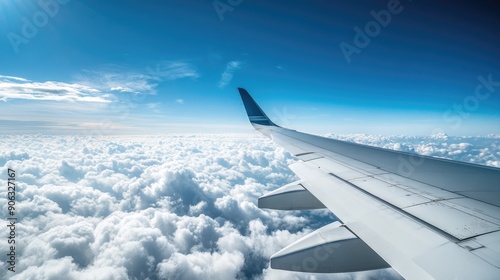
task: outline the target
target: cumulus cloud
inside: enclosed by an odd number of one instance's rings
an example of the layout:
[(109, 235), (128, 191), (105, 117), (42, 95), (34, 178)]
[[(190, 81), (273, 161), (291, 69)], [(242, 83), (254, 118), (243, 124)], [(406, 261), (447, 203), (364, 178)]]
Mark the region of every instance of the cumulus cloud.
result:
[[(294, 176), (286, 166), (294, 161), (290, 155), (260, 136), (246, 135), (211, 135), (207, 136), (185, 135), (136, 138), (73, 136), (13, 136), (3, 138), (0, 143), (1, 172), (6, 172), (5, 168), (14, 168), (18, 175), (18, 225), (19, 261), (16, 274), (8, 275), (5, 269), (0, 277), (9, 276), (13, 279), (86, 279), (204, 279), (208, 277), (216, 279), (255, 278), (262, 277), (271, 254), (316, 228), (332, 221), (334, 217), (325, 211), (311, 211), (297, 217), (294, 212), (280, 212), (257, 209), (257, 197), (270, 190), (294, 180)], [(6, 204), (5, 195), (1, 195), (0, 202)], [(2, 246), (0, 253), (7, 253)]]
[(376, 135), (356, 134), (340, 135), (330, 134), (324, 135), (327, 137), (390, 149), (421, 154), (423, 155), (444, 158), (496, 167), (500, 167), (500, 146), (498, 142), (500, 135), (474, 136), (449, 136), (443, 133), (439, 133), (428, 136), (392, 136)]
[(4, 101), (11, 99), (37, 100), (50, 101), (88, 102), (97, 102), (104, 103), (111, 102), (110, 95), (102, 92), (95, 88), (81, 84), (75, 83), (68, 83), (52, 81), (37, 82), (18, 77), (6, 76), (0, 76), (0, 99)]
[(226, 66), (225, 70), (224, 71), (221, 75), (218, 85), (219, 88), (225, 88), (231, 81), (236, 70), (240, 69), (242, 63), (239, 61), (230, 61)]
[[(273, 270), (268, 267), (268, 259), (272, 254), (306, 234), (336, 219), (327, 210), (305, 211), (276, 211), (259, 209), (256, 205), (258, 196), (297, 179), (287, 166), (295, 161), (293, 157), (267, 139), (255, 134), (232, 134), (228, 135), (181, 135), (136, 137), (45, 136), (41, 135), (5, 136), (0, 141), (0, 174), (6, 174), (6, 167), (15, 169), (18, 175), (17, 202), (19, 207), (16, 241), (19, 262), (15, 274), (0, 269), (0, 278), (23, 279), (297, 279), (332, 279), (332, 275), (316, 275)], [(403, 150), (421, 152), (490, 165), (498, 164), (500, 155), (497, 136), (485, 137), (428, 137), (424, 138), (357, 135), (336, 135), (333, 137)], [(336, 275), (333, 279), (399, 278), (396, 272), (390, 270)], [(1, 189), (0, 204), (7, 205), (5, 189)], [(6, 255), (6, 246), (1, 246), (0, 254)], [(7, 185), (4, 176), (0, 184)], [(5, 260), (0, 260), (5, 268)]]

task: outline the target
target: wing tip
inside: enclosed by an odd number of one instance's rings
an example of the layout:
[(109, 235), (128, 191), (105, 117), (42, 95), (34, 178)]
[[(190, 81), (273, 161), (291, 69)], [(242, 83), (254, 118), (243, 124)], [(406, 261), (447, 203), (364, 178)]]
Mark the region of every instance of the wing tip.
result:
[(267, 116), (264, 112), (251, 96), (246, 89), (241, 87), (237, 87), (243, 102), (249, 119), (252, 124), (255, 124), (269, 126), (278, 126), (272, 122)]

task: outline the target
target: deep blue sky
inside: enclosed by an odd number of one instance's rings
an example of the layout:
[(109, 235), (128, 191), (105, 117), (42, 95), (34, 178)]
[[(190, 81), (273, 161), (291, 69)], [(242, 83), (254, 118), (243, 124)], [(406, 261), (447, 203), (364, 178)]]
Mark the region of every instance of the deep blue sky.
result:
[[(105, 133), (232, 132), (251, 131), (235, 87), (245, 87), (278, 124), (315, 133), (427, 134), (439, 132), (463, 135), (500, 133), (500, 31), (499, 9), (485, 1), (449, 1), (437, 4), (432, 1), (271, 1), (258, 0), (228, 1), (88, 1), (66, 0), (44, 9), (37, 1), (0, 1), (0, 99), (0, 127), (7, 133)], [(342, 43), (355, 47), (356, 27), (364, 31), (367, 26), (372, 28), (372, 37), (347, 58), (340, 47)], [(393, 12), (385, 27), (373, 23), (372, 11), (389, 10)], [(494, 81), (488, 86), (483, 86), (478, 77)]]

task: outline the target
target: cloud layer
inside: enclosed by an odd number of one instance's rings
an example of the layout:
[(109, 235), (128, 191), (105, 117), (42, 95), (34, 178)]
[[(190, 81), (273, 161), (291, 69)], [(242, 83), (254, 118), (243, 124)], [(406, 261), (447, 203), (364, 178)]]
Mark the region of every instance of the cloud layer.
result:
[(500, 167), (500, 135), (494, 134), (486, 136), (449, 136), (443, 133), (439, 133), (429, 136), (389, 136), (377, 135), (355, 134), (342, 135), (328, 134), (324, 136), (341, 140), (381, 147), (383, 148), (415, 153), (428, 156), (444, 158), (496, 167)]
[[(32, 136), (4, 136), (0, 141), (0, 174), (6, 174), (6, 168), (16, 169), (18, 176), (17, 199), (18, 203), (17, 252), (19, 260), (15, 274), (0, 270), (0, 278), (25, 279), (331, 279), (332, 275), (320, 275), (284, 272), (268, 268), (268, 258), (275, 252), (304, 235), (335, 220), (326, 210), (293, 212), (262, 210), (255, 206), (260, 195), (296, 179), (287, 166), (294, 162), (294, 158), (268, 140), (256, 134), (233, 135), (178, 135), (146, 137)], [(485, 164), (498, 165), (500, 154), (497, 136), (479, 138), (435, 136), (424, 138), (346, 135), (334, 137), (405, 150), (412, 150)], [(334, 279), (399, 278), (393, 270), (336, 275)], [(1, 189), (0, 204), (7, 205), (5, 189)], [(6, 176), (1, 176), (0, 184), (6, 185)], [(1, 246), (0, 254), (6, 255), (6, 247)]]

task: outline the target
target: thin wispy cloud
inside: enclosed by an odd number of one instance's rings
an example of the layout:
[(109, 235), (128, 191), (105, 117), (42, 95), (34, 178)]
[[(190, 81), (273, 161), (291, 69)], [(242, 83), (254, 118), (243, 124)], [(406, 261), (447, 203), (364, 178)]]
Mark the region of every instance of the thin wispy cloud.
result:
[(221, 89), (225, 88), (231, 81), (233, 78), (235, 71), (241, 68), (241, 64), (243, 64), (239, 61), (230, 61), (226, 66), (225, 70), (224, 71), (221, 75), (221, 77), (217, 86)]
[(146, 106), (150, 111), (157, 113), (161, 113), (160, 106), (161, 108), (161, 103), (157, 102), (153, 103), (147, 103)]
[[(195, 66), (190, 63), (182, 61), (163, 61), (150, 67), (128, 67), (117, 65), (104, 65), (92, 70), (81, 70), (68, 81), (32, 81), (24, 77), (18, 77), (11, 75), (0, 75), (0, 100), (7, 102), (14, 99), (25, 100), (25, 102), (7, 103), (1, 109), (5, 116), (11, 116), (9, 120), (24, 122), (34, 120), (45, 122), (34, 124), (45, 131), (85, 131), (82, 133), (95, 133), (88, 131), (88, 126), (82, 127), (82, 123), (98, 124), (90, 127), (97, 127), (97, 133), (109, 132), (124, 127), (128, 129), (136, 126), (129, 123), (137, 120), (137, 116), (146, 111), (161, 114), (160, 106), (152, 101), (150, 96), (157, 94), (160, 83), (181, 79), (195, 79), (200, 76)], [(28, 127), (32, 130), (33, 125), (17, 126), (13, 131), (25, 131)], [(184, 99), (169, 97), (177, 104), (184, 104)], [(14, 114), (19, 111), (27, 112), (22, 115)], [(50, 126), (46, 123), (56, 124)], [(62, 114), (65, 118), (59, 118)]]
[(118, 87), (113, 87), (109, 90), (113, 91), (124, 92), (129, 92), (133, 93), (134, 92), (133, 89), (129, 88), (122, 87), (120, 86), (116, 86)]
[(186, 62), (180, 61), (165, 61), (167, 62), (162, 62), (155, 65), (155, 67), (147, 67), (147, 71), (150, 76), (155, 79), (160, 80), (175, 80), (185, 78), (197, 78), (200, 76), (198, 72), (192, 64)]
[(10, 76), (0, 75), (0, 80), (12, 80), (22, 82), (28, 82), (28, 80), (20, 77)]
[(75, 75), (75, 79), (80, 83), (97, 88), (103, 91), (118, 93), (151, 94), (156, 94), (156, 87), (158, 82), (145, 73), (140, 72), (117, 66), (108, 66), (104, 69), (98, 70), (85, 70), (80, 74)]
[(76, 80), (83, 84), (97, 88), (104, 91), (108, 91), (118, 93), (151, 94), (156, 94), (158, 84), (164, 81), (171, 81), (186, 78), (190, 78), (194, 79), (200, 76), (194, 65), (181, 61), (163, 61), (151, 66), (144, 67), (143, 69), (131, 69), (123, 66), (115, 65), (107, 65), (98, 70), (84, 70), (82, 74), (75, 75)]
[(106, 103), (111, 102), (111, 95), (102, 92), (95, 88), (81, 84), (75, 83), (69, 83), (53, 81), (47, 81), (41, 82), (31, 81), (21, 77), (5, 76), (0, 75), (0, 100), (6, 102), (10, 99), (39, 100), (44, 101), (55, 101), (78, 102), (95, 102)]

